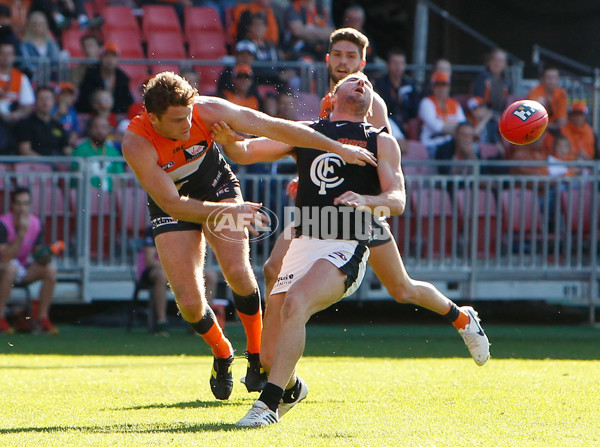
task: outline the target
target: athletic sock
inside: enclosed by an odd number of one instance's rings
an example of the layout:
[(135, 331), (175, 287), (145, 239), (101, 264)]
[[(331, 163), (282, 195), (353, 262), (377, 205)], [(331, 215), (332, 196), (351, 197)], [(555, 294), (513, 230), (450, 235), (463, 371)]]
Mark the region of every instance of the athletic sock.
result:
[(266, 404), (272, 411), (276, 412), (280, 402), (284, 393), (284, 390), (278, 386), (270, 382), (267, 382), (258, 400), (259, 400)]
[(211, 348), (214, 356), (218, 358), (227, 358), (233, 355), (233, 349), (230, 343), (224, 335), (219, 325), (217, 324), (215, 316), (210, 306), (206, 305), (206, 310), (202, 319), (195, 323), (190, 323), (190, 325), (204, 340)]
[(285, 403), (289, 403), (293, 402), (300, 391), (300, 381), (298, 377), (297, 376), (295, 383), (291, 387), (286, 389), (283, 394), (282, 401)]
[(457, 329), (465, 329), (467, 324), (468, 324), (470, 319), (469, 315), (465, 312), (461, 311), (456, 305), (456, 304), (452, 302), (447, 313), (442, 316), (450, 322), (451, 322), (453, 326)]
[(259, 353), (260, 351), (262, 328), (262, 315), (260, 302), (260, 292), (257, 290), (247, 296), (241, 296), (233, 292), (234, 302), (239, 316), (244, 328), (247, 340), (247, 352), (252, 354)]

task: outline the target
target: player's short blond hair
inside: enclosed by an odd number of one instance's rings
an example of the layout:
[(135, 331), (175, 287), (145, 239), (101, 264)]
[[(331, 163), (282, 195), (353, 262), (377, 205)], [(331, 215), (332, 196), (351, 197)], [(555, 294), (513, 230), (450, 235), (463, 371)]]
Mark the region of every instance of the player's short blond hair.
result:
[(143, 104), (148, 113), (152, 113), (159, 118), (165, 113), (170, 106), (189, 106), (193, 104), (198, 94), (197, 90), (190, 85), (189, 82), (179, 75), (172, 72), (162, 72), (150, 79), (144, 87), (143, 94)]
[(334, 44), (340, 41), (348, 41), (358, 46), (362, 59), (366, 61), (366, 50), (369, 44), (369, 40), (364, 34), (357, 30), (353, 28), (341, 28), (336, 30), (330, 35), (329, 44), (329, 53), (331, 53)]
[(348, 75), (336, 83), (334, 87), (333, 86), (332, 94), (335, 94), (341, 85), (349, 78), (360, 78), (367, 82), (372, 86), (372, 85), (368, 77), (362, 72), (357, 72), (349, 74)]

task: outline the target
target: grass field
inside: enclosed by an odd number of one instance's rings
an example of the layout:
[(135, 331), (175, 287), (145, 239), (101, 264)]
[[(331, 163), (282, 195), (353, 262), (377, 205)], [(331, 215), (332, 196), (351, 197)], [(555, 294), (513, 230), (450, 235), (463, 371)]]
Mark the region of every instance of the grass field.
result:
[[(23, 335), (0, 336), (1, 393), (0, 398), (0, 446), (10, 446), (286, 446), (600, 446), (600, 330), (586, 327), (490, 326), (486, 328), (492, 344), (492, 359), (483, 367), (475, 366), (456, 331), (446, 326), (337, 326), (309, 325), (305, 357), (300, 361), (299, 372), (311, 388), (307, 399), (287, 414), (278, 425), (252, 430), (237, 430), (233, 424), (246, 413), (258, 394), (249, 395), (237, 380), (245, 373), (245, 361), (240, 358), (234, 364), (235, 389), (229, 402), (214, 401), (207, 382), (212, 359), (202, 340), (179, 329), (170, 338), (150, 337), (140, 330), (129, 335), (122, 329), (61, 326), (61, 335), (50, 337)], [(226, 329), (240, 353), (244, 348), (242, 327), (231, 324)]]

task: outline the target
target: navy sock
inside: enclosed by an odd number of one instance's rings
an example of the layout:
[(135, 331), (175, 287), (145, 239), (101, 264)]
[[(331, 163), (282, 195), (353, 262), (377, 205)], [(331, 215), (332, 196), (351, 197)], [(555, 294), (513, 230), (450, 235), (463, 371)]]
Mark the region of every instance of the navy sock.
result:
[(284, 390), (278, 386), (270, 382), (267, 382), (259, 398), (259, 400), (266, 404), (272, 411), (276, 412), (280, 402), (284, 393)]
[(449, 311), (445, 314), (443, 316), (445, 319), (451, 323), (455, 322), (458, 318), (460, 313), (459, 309), (456, 305), (455, 303), (451, 303)]
[(283, 394), (282, 400), (286, 403), (290, 403), (295, 401), (300, 391), (300, 382), (299, 378), (296, 378), (295, 384), (290, 388), (285, 390)]

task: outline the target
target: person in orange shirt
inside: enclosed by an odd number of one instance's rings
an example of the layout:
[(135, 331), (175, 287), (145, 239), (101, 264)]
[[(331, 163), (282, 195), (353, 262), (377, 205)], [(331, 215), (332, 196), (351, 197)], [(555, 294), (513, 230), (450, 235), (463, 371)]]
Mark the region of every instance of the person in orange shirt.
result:
[(260, 104), (257, 96), (252, 94), (250, 90), (254, 81), (254, 76), (251, 67), (246, 64), (237, 64), (234, 68), (232, 74), (232, 90), (227, 89), (223, 91), (223, 98), (235, 104), (255, 110), (260, 110)]
[(217, 399), (228, 400), (233, 388), (232, 366), (233, 349), (207, 303), (203, 275), (206, 242), (211, 245), (227, 282), (233, 291), (234, 302), (246, 333), (248, 365), (245, 381), (247, 391), (260, 391), (266, 382), (266, 376), (259, 359), (262, 329), (262, 316), (260, 294), (249, 256), (249, 231), (257, 237), (265, 222), (264, 216), (258, 211), (262, 204), (244, 201), (238, 180), (213, 140), (210, 129), (213, 124), (223, 121), (239, 132), (276, 139), (294, 146), (314, 148), (339, 154), (347, 163), (377, 164), (368, 150), (334, 141), (301, 124), (275, 118), (215, 97), (200, 96), (183, 77), (171, 72), (161, 72), (148, 81), (143, 92), (144, 112), (131, 120), (122, 142), (123, 156), (148, 194), (148, 204), (155, 242), (162, 266), (175, 297), (181, 315), (211, 348), (214, 358), (210, 381), (211, 389)]
[(568, 117), (568, 121), (565, 125), (561, 127), (561, 133), (569, 139), (576, 159), (583, 160), (591, 160), (595, 158), (595, 137), (592, 127), (586, 122), (586, 118), (588, 111), (587, 105), (582, 101), (577, 100), (572, 103)]
[(276, 17), (270, 4), (272, 0), (257, 0), (250, 3), (245, 3), (236, 5), (232, 12), (233, 22), (230, 29), (234, 42), (247, 39), (248, 26), (252, 15), (259, 13), (264, 15), (266, 19), (267, 30), (264, 37), (265, 41), (275, 46), (279, 45), (279, 29)]
[(567, 109), (568, 97), (567, 93), (563, 88), (559, 87), (559, 69), (549, 66), (544, 69), (540, 84), (532, 89), (529, 93), (528, 98), (539, 102), (547, 109), (549, 118), (548, 130), (556, 134), (567, 121)]

